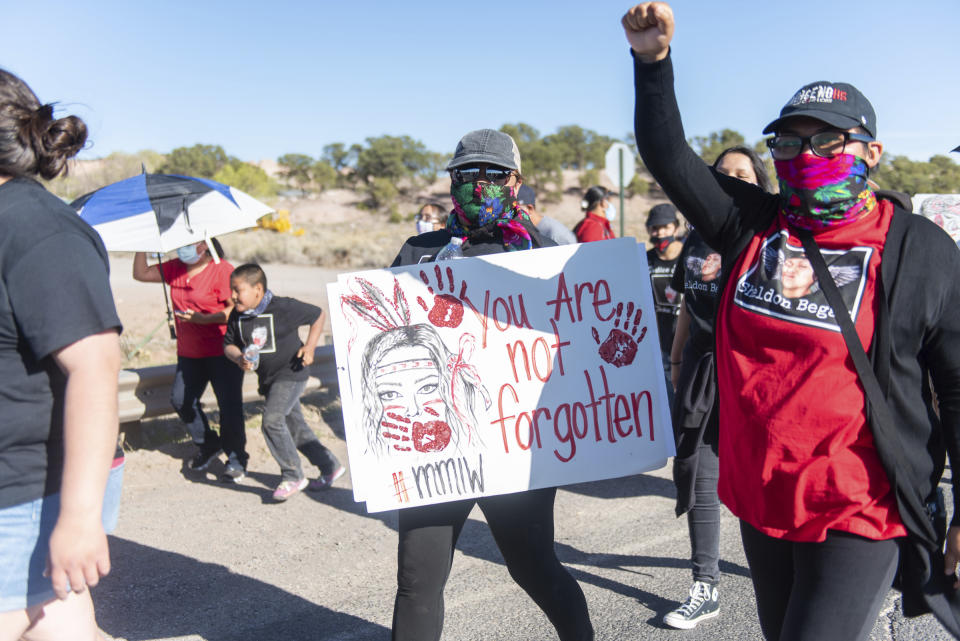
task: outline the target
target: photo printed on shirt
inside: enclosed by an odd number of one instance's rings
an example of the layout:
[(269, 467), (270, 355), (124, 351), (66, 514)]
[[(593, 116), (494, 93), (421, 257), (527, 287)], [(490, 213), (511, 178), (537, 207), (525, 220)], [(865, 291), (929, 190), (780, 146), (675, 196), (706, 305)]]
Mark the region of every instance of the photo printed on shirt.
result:
[[(763, 241), (756, 263), (739, 278), (734, 295), (734, 303), (742, 308), (764, 315), (799, 324), (840, 332), (839, 326), (802, 246), (790, 244), (787, 231), (782, 230)], [(856, 321), (866, 285), (869, 261), (874, 250), (868, 246), (839, 250), (821, 250), (822, 255), (854, 322)]]

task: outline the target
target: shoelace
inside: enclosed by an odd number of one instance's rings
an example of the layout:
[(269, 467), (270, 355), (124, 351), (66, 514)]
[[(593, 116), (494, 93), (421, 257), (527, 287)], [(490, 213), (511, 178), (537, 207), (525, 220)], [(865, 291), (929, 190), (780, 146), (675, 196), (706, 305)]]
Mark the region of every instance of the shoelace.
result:
[(690, 595), (679, 609), (685, 616), (688, 616), (697, 610), (702, 604), (710, 598), (710, 587), (703, 584), (698, 585), (694, 593)]

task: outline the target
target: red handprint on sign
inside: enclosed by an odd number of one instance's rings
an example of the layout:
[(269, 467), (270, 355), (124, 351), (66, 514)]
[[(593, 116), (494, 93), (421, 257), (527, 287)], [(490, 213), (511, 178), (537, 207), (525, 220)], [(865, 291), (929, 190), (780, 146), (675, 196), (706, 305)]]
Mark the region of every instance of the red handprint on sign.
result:
[[(431, 324), (437, 327), (454, 328), (458, 327), (463, 319), (464, 307), (463, 302), (466, 298), (466, 281), (462, 283), (459, 297), (453, 295), (455, 290), (455, 282), (453, 276), (452, 268), (448, 266), (444, 269), (437, 263), (433, 268), (437, 284), (435, 291), (426, 272), (421, 270), (419, 275), (422, 281), (428, 286), (428, 291), (435, 296), (431, 309), (422, 297), (417, 296), (417, 301), (425, 311), (428, 311), (428, 319)], [(444, 282), (444, 270), (447, 282)], [(443, 293), (445, 288), (450, 293)]]
[[(632, 364), (638, 349), (638, 343), (642, 341), (647, 331), (647, 326), (641, 328), (638, 335), (638, 328), (642, 315), (642, 310), (638, 305), (634, 314), (634, 302), (629, 302), (626, 308), (626, 314), (624, 319), (624, 306), (621, 301), (616, 307), (614, 326), (601, 344), (599, 333), (595, 327), (591, 328), (592, 335), (596, 343), (600, 346), (598, 352), (602, 359), (618, 368)], [(634, 316), (632, 327), (627, 331), (631, 316)], [(621, 328), (621, 318), (623, 318), (622, 329)]]

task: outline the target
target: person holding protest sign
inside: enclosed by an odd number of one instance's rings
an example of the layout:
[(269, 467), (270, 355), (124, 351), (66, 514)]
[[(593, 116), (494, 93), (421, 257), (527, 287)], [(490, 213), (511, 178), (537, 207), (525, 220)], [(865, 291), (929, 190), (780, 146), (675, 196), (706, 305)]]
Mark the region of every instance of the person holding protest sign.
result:
[[(867, 639), (898, 566), (906, 616), (932, 610), (953, 635), (960, 635), (957, 564), (960, 559), (960, 526), (949, 527), (937, 495), (946, 451), (955, 465), (960, 461), (960, 319), (949, 311), (960, 294), (960, 282), (948, 276), (960, 272), (960, 256), (951, 240), (926, 219), (909, 215), (891, 201), (878, 199), (866, 179), (882, 155), (874, 109), (851, 84), (821, 81), (802, 86), (766, 128), (781, 190), (778, 196), (714, 172), (687, 146), (674, 93), (670, 44), (676, 23), (666, 2), (637, 4), (621, 20), (635, 59), (636, 104), (635, 123), (639, 151), (649, 171), (709, 244), (720, 252), (724, 266), (715, 327), (719, 406), (719, 497), (741, 521), (741, 534), (754, 585), (761, 627), (767, 639)], [(801, 247), (817, 270), (819, 287), (797, 298), (786, 298), (775, 276), (780, 256)], [(960, 506), (960, 478), (954, 475), (954, 515)], [(940, 416), (931, 410), (930, 379), (939, 399)]]
[[(585, 598), (577, 582), (558, 560), (555, 552), (553, 510), (556, 488), (543, 488), (522, 492), (401, 509), (399, 513), (398, 584), (391, 637), (396, 641), (437, 641), (443, 628), (443, 590), (451, 567), (454, 546), (474, 504), (481, 508), (512, 578), (528, 593), (550, 620), (562, 641), (580, 641), (594, 638)], [(517, 203), (516, 191), (522, 181), (520, 155), (513, 138), (493, 129), (471, 131), (462, 138), (448, 167), (451, 177), (451, 191), (454, 207), (445, 229), (408, 238), (391, 266), (409, 265), (436, 260), (446, 247), (458, 246), (465, 257), (556, 245), (538, 231)]]
[[(718, 467), (718, 443), (713, 326), (722, 268), (720, 254), (707, 245), (694, 228), (687, 236), (669, 288), (682, 293), (682, 301), (671, 351), (672, 383), (676, 391), (672, 414), (677, 448), (673, 463), (673, 475), (677, 490), (676, 512), (678, 516), (686, 513), (690, 540), (693, 583), (684, 602), (677, 608), (664, 616), (664, 624), (681, 629), (691, 629), (700, 622), (719, 615), (719, 563), (720, 503), (717, 493)], [(744, 145), (725, 149), (712, 165), (721, 174), (736, 177), (770, 191), (773, 187), (758, 153)]]

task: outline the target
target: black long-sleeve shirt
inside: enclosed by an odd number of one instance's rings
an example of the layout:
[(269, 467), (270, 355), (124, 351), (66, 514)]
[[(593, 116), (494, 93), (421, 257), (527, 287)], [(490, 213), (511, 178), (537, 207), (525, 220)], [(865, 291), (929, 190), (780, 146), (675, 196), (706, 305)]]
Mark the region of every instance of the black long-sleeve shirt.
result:
[[(887, 304), (878, 311), (871, 358), (895, 420), (897, 431), (893, 442), (877, 437), (875, 445), (889, 472), (890, 462), (896, 460), (906, 472), (896, 480), (901, 492), (911, 492), (922, 501), (932, 492), (942, 474), (944, 445), (954, 465), (960, 462), (960, 316), (953, 307), (960, 298), (960, 253), (944, 231), (921, 217), (910, 215), (897, 207), (885, 243), (881, 266), (881, 280)], [(716, 173), (695, 154), (686, 142), (674, 92), (672, 62), (669, 58), (651, 65), (635, 60), (636, 105), (635, 124), (638, 146), (645, 165), (670, 198), (700, 232), (709, 245), (719, 249), (724, 265), (733, 266), (750, 241), (768, 229), (778, 212), (778, 197), (751, 185)], [(923, 532), (924, 525), (913, 522), (902, 496), (897, 495), (901, 516), (911, 533)], [(954, 525), (960, 524), (960, 477), (954, 476)], [(940, 417), (931, 410), (928, 372), (938, 396)], [(723, 286), (733, 270), (724, 270)]]

